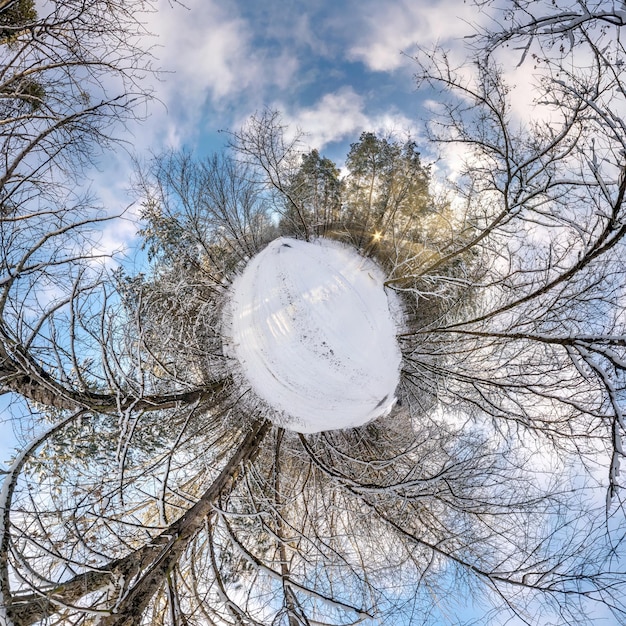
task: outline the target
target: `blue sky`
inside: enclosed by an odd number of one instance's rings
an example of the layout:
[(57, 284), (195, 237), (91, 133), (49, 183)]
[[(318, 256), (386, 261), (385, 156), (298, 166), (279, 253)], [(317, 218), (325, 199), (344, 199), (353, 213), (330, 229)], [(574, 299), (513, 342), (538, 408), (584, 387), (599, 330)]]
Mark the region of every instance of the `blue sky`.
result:
[[(468, 22), (481, 18), (476, 9), (458, 1), (433, 2), (358, 0), (339, 2), (330, 0), (278, 2), (191, 0), (185, 9), (179, 5), (165, 6), (150, 18), (148, 28), (156, 35), (158, 64), (167, 72), (155, 88), (165, 107), (153, 106), (152, 117), (139, 131), (140, 143), (158, 148), (168, 144), (190, 146), (202, 152), (211, 149), (219, 139), (215, 134), (219, 129), (236, 128), (252, 113), (268, 106), (281, 111), (286, 122), (307, 131), (312, 147), (332, 149), (333, 142), (354, 142), (363, 130), (418, 131), (421, 99), (415, 92), (411, 54), (417, 44), (427, 45), (436, 41), (451, 41), (471, 32)], [(344, 152), (335, 150), (339, 159)]]
[[(340, 163), (349, 146), (364, 131), (408, 133), (421, 142), (425, 94), (416, 91), (413, 75), (415, 68), (411, 56), (417, 45), (428, 46), (438, 42), (463, 55), (463, 37), (473, 32), (472, 25), (489, 19), (470, 4), (459, 0), (428, 1), (404, 0), (265, 0), (185, 0), (184, 5), (162, 2), (159, 12), (147, 16), (147, 27), (155, 37), (147, 38), (163, 74), (153, 83), (157, 100), (152, 103), (146, 120), (128, 129), (132, 147), (140, 158), (172, 148), (188, 148), (201, 155), (220, 149), (226, 138), (219, 130), (236, 129), (252, 114), (268, 106), (281, 112), (285, 123), (306, 133), (306, 142)], [(129, 203), (128, 189), (132, 171), (127, 152), (106, 153), (93, 173), (93, 187), (113, 213)], [(107, 249), (132, 247), (137, 226), (128, 220), (103, 233), (103, 244)], [(16, 445), (11, 424), (0, 421), (0, 469)], [(8, 415), (6, 398), (0, 398), (0, 411)], [(523, 98), (515, 105), (523, 109)], [(517, 70), (518, 76), (528, 68)]]
[[(341, 163), (348, 147), (363, 131), (394, 132), (419, 138), (424, 111), (422, 105), (423, 96), (415, 88), (411, 55), (417, 44), (427, 46), (437, 41), (458, 48), (463, 36), (472, 31), (468, 24), (484, 17), (473, 7), (457, 0), (434, 2), (359, 0), (274, 1), (230, 0), (186, 0), (184, 4), (162, 2), (159, 11), (146, 16), (146, 27), (151, 33), (144, 44), (153, 48), (155, 63), (163, 72), (152, 81), (156, 99), (151, 103), (146, 119), (128, 128), (128, 148), (142, 159), (172, 148), (189, 148), (201, 156), (220, 149), (227, 139), (221, 130), (238, 129), (250, 115), (267, 107), (280, 111), (285, 123), (306, 133), (306, 142)], [(119, 149), (104, 154), (92, 172), (91, 186), (111, 213), (119, 212), (131, 202), (128, 192), (133, 171), (128, 151)], [(103, 232), (101, 245), (105, 250), (132, 249), (138, 227), (132, 220), (120, 221)], [(6, 398), (0, 398), (0, 461), (6, 462), (16, 444), (12, 428), (2, 421), (9, 415)]]
[[(189, 149), (201, 157), (221, 149), (229, 139), (223, 130), (238, 130), (250, 116), (267, 108), (279, 111), (285, 126), (305, 133), (303, 147), (315, 148), (341, 165), (351, 143), (356, 142), (362, 132), (394, 133), (399, 137), (416, 139), (425, 162), (431, 159), (426, 142), (421, 142), (428, 94), (416, 90), (414, 54), (418, 45), (428, 47), (438, 43), (450, 49), (461, 62), (465, 57), (464, 38), (489, 17), (470, 3), (458, 0), (416, 2), (412, 0), (318, 0), (309, 3), (303, 0), (256, 2), (252, 0), (185, 0), (184, 4), (161, 2), (159, 11), (146, 16), (146, 47), (151, 47), (160, 75), (151, 81), (155, 96), (143, 121), (132, 125), (124, 135), (132, 152), (141, 159), (172, 149)], [(111, 213), (133, 202), (128, 190), (133, 167), (125, 150), (105, 154), (92, 173), (92, 187)], [(130, 245), (137, 228), (130, 220), (104, 232), (105, 249), (124, 249)]]

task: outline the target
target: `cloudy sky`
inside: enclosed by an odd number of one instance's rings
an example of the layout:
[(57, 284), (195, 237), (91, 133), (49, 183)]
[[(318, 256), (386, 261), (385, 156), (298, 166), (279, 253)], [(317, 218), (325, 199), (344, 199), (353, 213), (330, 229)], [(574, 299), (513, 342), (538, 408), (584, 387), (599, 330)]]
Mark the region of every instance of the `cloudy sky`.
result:
[[(184, 4), (173, 0), (160, 2), (158, 11), (146, 16), (146, 27), (152, 34), (144, 44), (152, 49), (162, 73), (153, 82), (156, 99), (152, 102), (146, 119), (129, 128), (125, 138), (140, 160), (173, 148), (185, 148), (203, 156), (221, 148), (228, 138), (221, 130), (238, 130), (249, 116), (267, 107), (280, 111), (285, 124), (304, 132), (307, 143), (341, 165), (350, 143), (357, 141), (362, 131), (393, 132), (404, 138), (410, 132), (428, 162), (427, 149), (419, 144), (425, 112), (423, 104), (428, 95), (416, 90), (414, 54), (418, 45), (428, 47), (440, 42), (463, 58), (465, 37), (489, 17), (462, 0), (423, 1), (407, 0), (282, 0), (228, 0), (184, 0)], [(131, 154), (121, 149), (104, 155), (92, 172), (91, 187), (113, 215), (132, 205), (133, 198), (129, 191), (132, 174)], [(131, 207), (125, 218), (102, 231), (100, 250), (132, 253), (137, 246), (135, 213)], [(11, 425), (0, 420), (0, 468), (10, 458), (16, 444)], [(0, 409), (6, 406), (7, 397), (0, 398)]]
[[(224, 130), (238, 130), (250, 116), (267, 108), (280, 112), (283, 121), (291, 130), (304, 132), (305, 146), (316, 148), (341, 166), (351, 143), (356, 142), (363, 131), (394, 133), (403, 140), (409, 135), (418, 142), (424, 161), (430, 162), (427, 146), (421, 143), (428, 93), (416, 90), (414, 56), (418, 46), (429, 48), (437, 43), (449, 48), (461, 61), (465, 54), (464, 38), (490, 18), (465, 0), (422, 1), (408, 0), (315, 0), (268, 0), (261, 2), (250, 0), (175, 0), (159, 2), (159, 10), (144, 17), (149, 33), (144, 46), (151, 49), (160, 72), (152, 83), (155, 95), (145, 120), (130, 127), (126, 138), (139, 161), (172, 148), (190, 150), (200, 157), (221, 149), (229, 139)], [(104, 155), (92, 173), (91, 187), (112, 214), (131, 204), (134, 196), (129, 192), (132, 170), (131, 157), (122, 150)], [(131, 219), (119, 222), (103, 232), (101, 250), (131, 250), (137, 229), (132, 208), (126, 215)]]
[(345, 154), (345, 145), (357, 140), (362, 131), (418, 132), (422, 112), (413, 77), (414, 65), (411, 56), (417, 45), (427, 46), (437, 41), (457, 45), (459, 40), (472, 31), (471, 24), (485, 18), (476, 9), (459, 0), (417, 2), (410, 0), (345, 0), (289, 1), (281, 2), (187, 0), (184, 5), (165, 5), (149, 19), (149, 27), (156, 37), (158, 62), (165, 72), (155, 88), (163, 105), (154, 104), (150, 119), (138, 131), (140, 144), (154, 148), (187, 146), (202, 153), (215, 149), (224, 139), (216, 131), (238, 128), (249, 115), (266, 107), (281, 111), (285, 122), (306, 132), (310, 144), (339, 160)]
[[(411, 58), (417, 45), (428, 46), (438, 42), (461, 50), (463, 37), (472, 31), (472, 26), (486, 17), (461, 0), (418, 2), (411, 0), (283, 0), (228, 0), (184, 0), (184, 5), (173, 0), (160, 3), (159, 11), (146, 16), (146, 27), (152, 34), (145, 44), (152, 47), (161, 75), (153, 81), (156, 98), (151, 104), (146, 121), (131, 127), (126, 137), (139, 159), (173, 148), (185, 148), (202, 155), (221, 149), (227, 138), (220, 130), (237, 130), (249, 116), (267, 107), (280, 111), (285, 123), (306, 133), (306, 142), (341, 164), (349, 146), (364, 131), (396, 132), (403, 137), (408, 133), (419, 140), (423, 115), (423, 95), (415, 90), (415, 63)], [(92, 173), (91, 186), (111, 213), (119, 212), (132, 201), (128, 191), (132, 174), (130, 156), (124, 149), (105, 154)], [(131, 209), (129, 217), (102, 231), (101, 249), (132, 251), (137, 228)], [(17, 444), (11, 425), (0, 420), (0, 467), (5, 467)], [(7, 396), (0, 398), (0, 409), (7, 415)], [(23, 410), (15, 406), (14, 418)]]
[[(464, 0), (263, 0), (184, 0), (184, 4), (161, 1), (159, 11), (147, 16), (147, 27), (154, 35), (146, 43), (152, 47), (162, 74), (154, 83), (156, 99), (152, 104), (146, 121), (131, 128), (131, 143), (140, 157), (158, 153), (171, 148), (187, 148), (201, 155), (220, 149), (226, 138), (219, 130), (238, 129), (249, 116), (267, 107), (280, 111), (285, 123), (306, 133), (307, 143), (340, 163), (350, 145), (364, 131), (410, 133), (420, 143), (427, 95), (415, 89), (413, 55), (418, 47), (439, 43), (463, 55), (464, 37), (474, 32), (474, 25), (486, 23), (489, 17)], [(107, 154), (94, 174), (94, 187), (113, 212), (124, 206), (131, 175), (127, 153)], [(129, 221), (117, 223), (114, 229), (103, 233), (103, 245), (108, 249), (130, 245), (138, 227)], [(15, 444), (10, 424), (0, 424), (0, 463), (8, 460)], [(521, 111), (528, 101), (518, 97), (513, 104)], [(529, 68), (516, 69), (517, 82)]]

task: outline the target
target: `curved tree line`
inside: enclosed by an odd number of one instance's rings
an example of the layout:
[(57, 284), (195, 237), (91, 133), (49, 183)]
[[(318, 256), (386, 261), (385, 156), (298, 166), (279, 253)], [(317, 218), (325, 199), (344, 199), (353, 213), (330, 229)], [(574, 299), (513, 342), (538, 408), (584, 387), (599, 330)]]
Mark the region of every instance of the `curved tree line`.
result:
[[(148, 262), (143, 273), (111, 272), (96, 260), (97, 229), (114, 218), (75, 184), (97, 147), (110, 140), (149, 95), (139, 88), (150, 61), (140, 49), (140, 12), (150, 4), (92, 1), (50, 3), (50, 13), (37, 15), (31, 2), (0, 2), (0, 31), (3, 164), (0, 181), (0, 381), (10, 409), (35, 431), (4, 477), (0, 500), (0, 619), (10, 624), (276, 624), (435, 623), (446, 615), (445, 601), (464, 590), (492, 602), (488, 617), (517, 616), (529, 623), (583, 623), (598, 606), (624, 620), (623, 503), (618, 469), (623, 456), (626, 345), (624, 215), (626, 133), (620, 12), (598, 3), (514, 3), (469, 41), (468, 66), (456, 67), (443, 49), (423, 50), (415, 60), (418, 82), (439, 103), (428, 125), (428, 144), (460, 155), (461, 169), (444, 190), (413, 141), (364, 133), (350, 146), (344, 170), (283, 128), (279, 114), (267, 110), (230, 135), (230, 149), (201, 161), (183, 152), (155, 158), (137, 174), (137, 194), (143, 209), (141, 232)], [(329, 236), (378, 261), (404, 310), (398, 337), (403, 357), (397, 405), (391, 415), (357, 429), (301, 435), (273, 426), (222, 350), (222, 313), (231, 281), (251, 257), (276, 236), (310, 239)], [(537, 65), (537, 118), (522, 125), (513, 112), (500, 54), (507, 43), (520, 52), (516, 61)]]

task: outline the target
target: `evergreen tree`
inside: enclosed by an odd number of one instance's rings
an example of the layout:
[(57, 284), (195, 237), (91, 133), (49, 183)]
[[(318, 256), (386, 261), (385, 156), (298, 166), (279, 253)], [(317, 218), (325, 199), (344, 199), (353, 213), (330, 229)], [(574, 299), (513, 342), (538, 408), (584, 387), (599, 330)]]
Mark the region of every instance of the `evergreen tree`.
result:
[(23, 32), (25, 26), (34, 25), (37, 15), (34, 0), (2, 0), (0, 3), (0, 45), (13, 42), (19, 33)]
[(424, 230), (424, 219), (435, 210), (429, 192), (430, 175), (428, 167), (422, 165), (416, 144), (411, 140), (401, 143), (385, 138), (381, 138), (370, 132), (364, 132), (357, 143), (352, 144), (346, 159), (346, 166), (349, 172), (346, 178), (346, 210), (345, 221), (353, 225), (357, 245), (361, 246), (370, 242), (374, 234), (378, 239), (386, 231), (393, 233), (395, 237), (414, 240), (419, 239)]
[[(95, 271), (91, 232), (102, 216), (88, 201), (67, 192), (103, 131), (132, 111), (133, 95), (111, 96), (109, 77), (140, 73), (142, 55), (119, 45), (137, 31), (126, 0), (67, 0), (39, 25), (36, 50), (19, 34), (23, 55), (10, 54), (9, 75), (18, 75), (46, 43), (68, 61), (64, 73), (50, 73), (44, 62), (36, 67), (55, 108), (45, 119), (28, 111), (5, 118), (0, 186), (0, 380), (2, 393), (15, 399), (9, 410), (37, 427), (4, 475), (0, 498), (0, 622), (13, 626), (97, 623), (101, 626), (222, 624), (257, 625), (436, 623), (461, 591), (493, 604), (487, 619), (578, 625), (594, 619), (588, 603), (595, 603), (621, 624), (626, 616), (623, 569), (625, 520), (618, 465), (624, 460), (626, 372), (626, 312), (624, 298), (626, 228), (625, 125), (615, 112), (624, 109), (623, 13), (602, 11), (601, 3), (516, 1), (505, 8), (503, 23), (473, 39), (472, 63), (458, 72), (438, 50), (417, 58), (420, 79), (437, 92), (440, 116), (431, 139), (443, 145), (457, 144), (467, 152), (466, 167), (454, 181), (452, 202), (434, 203), (415, 147), (365, 133), (351, 150), (345, 179), (319, 154), (300, 155), (273, 112), (256, 117), (232, 137), (237, 152), (199, 163), (185, 155), (167, 155), (144, 173), (140, 188), (151, 265), (137, 276)], [(239, 270), (274, 237), (292, 233), (309, 240), (322, 233), (351, 243), (380, 264), (405, 307), (397, 337), (402, 359), (397, 405), (389, 415), (358, 428), (301, 435), (268, 422), (269, 411), (240, 376), (224, 342), (224, 304)], [(512, 41), (524, 60), (532, 46), (541, 45), (549, 71), (536, 69), (538, 104), (551, 114), (524, 129), (509, 119), (510, 92), (492, 55)], [(81, 88), (84, 71), (101, 90), (93, 105)], [(95, 51), (104, 53), (99, 65), (81, 66)], [(441, 304), (425, 315), (424, 303), (434, 299)]]
[(303, 237), (307, 235), (303, 227), (303, 223), (307, 225), (307, 230), (312, 230), (312, 236), (323, 236), (340, 226), (342, 216), (343, 186), (338, 168), (330, 159), (320, 156), (318, 150), (313, 150), (303, 155), (300, 166), (289, 183), (288, 201), (285, 202), (285, 208), (281, 216), (281, 230), (287, 234)]

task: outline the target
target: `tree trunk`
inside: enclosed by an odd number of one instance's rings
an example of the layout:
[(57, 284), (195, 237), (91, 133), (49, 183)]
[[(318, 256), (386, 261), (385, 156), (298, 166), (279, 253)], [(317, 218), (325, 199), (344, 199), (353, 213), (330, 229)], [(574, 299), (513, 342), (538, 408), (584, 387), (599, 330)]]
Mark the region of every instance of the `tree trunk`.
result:
[(193, 537), (203, 527), (205, 520), (213, 514), (213, 506), (217, 499), (233, 490), (242, 474), (241, 466), (254, 458), (260, 449), (260, 445), (271, 426), (267, 420), (259, 420), (252, 424), (249, 431), (220, 473), (194, 506), (147, 545), (118, 560), (112, 562), (105, 568), (84, 573), (62, 584), (50, 591), (49, 597), (31, 596), (10, 603), (7, 608), (9, 618), (15, 626), (27, 626), (57, 611), (57, 606), (51, 599), (61, 603), (74, 604), (79, 598), (120, 580), (130, 580), (140, 575), (132, 588), (126, 591), (124, 599), (111, 615), (103, 617), (98, 624), (102, 626), (129, 626), (140, 623), (141, 617), (151, 598), (165, 581)]

